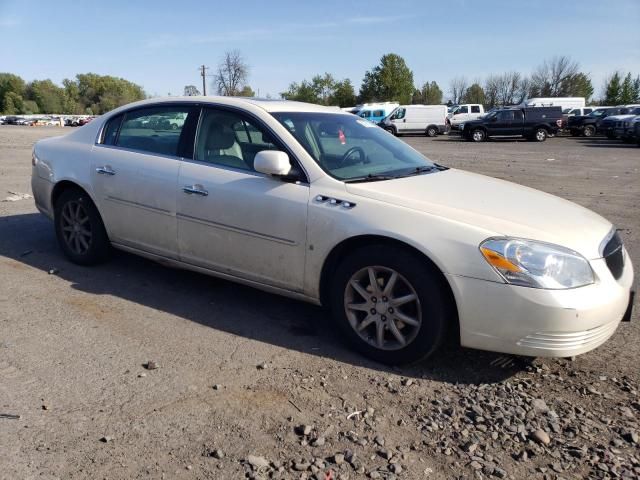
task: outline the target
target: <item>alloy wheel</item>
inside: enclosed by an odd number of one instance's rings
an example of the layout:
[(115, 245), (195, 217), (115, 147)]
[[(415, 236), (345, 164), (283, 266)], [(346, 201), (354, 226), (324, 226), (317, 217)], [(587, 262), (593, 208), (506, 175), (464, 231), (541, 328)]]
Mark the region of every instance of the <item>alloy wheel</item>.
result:
[(93, 235), (91, 229), (91, 225), (88, 213), (84, 205), (77, 201), (69, 201), (63, 206), (62, 211), (61, 225), (63, 237), (66, 244), (71, 251), (78, 255), (83, 255), (87, 253), (90, 248)]
[(368, 266), (356, 272), (350, 279), (346, 286), (344, 294), (344, 306), (347, 318), (351, 326), (358, 336), (373, 347), (383, 350), (399, 350), (410, 344), (418, 334), (422, 323), (422, 314), (420, 300), (415, 290), (408, 280), (393, 269), (380, 266)]

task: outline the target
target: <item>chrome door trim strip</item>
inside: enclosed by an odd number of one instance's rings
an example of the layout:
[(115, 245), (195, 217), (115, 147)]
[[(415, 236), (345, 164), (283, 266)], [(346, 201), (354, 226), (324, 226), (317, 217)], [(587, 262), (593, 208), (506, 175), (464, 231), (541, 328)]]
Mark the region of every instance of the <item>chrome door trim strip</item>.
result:
[(176, 217), (183, 220), (229, 231), (263, 239), (292, 246), (299, 245), (296, 241), (257, 232), (236, 227), (207, 220), (197, 217), (190, 216), (182, 213), (176, 213)]
[(115, 197), (110, 196), (106, 196), (105, 200), (122, 205), (127, 206), (138, 208), (145, 210), (170, 216), (175, 216), (171, 211), (143, 204), (122, 199)]

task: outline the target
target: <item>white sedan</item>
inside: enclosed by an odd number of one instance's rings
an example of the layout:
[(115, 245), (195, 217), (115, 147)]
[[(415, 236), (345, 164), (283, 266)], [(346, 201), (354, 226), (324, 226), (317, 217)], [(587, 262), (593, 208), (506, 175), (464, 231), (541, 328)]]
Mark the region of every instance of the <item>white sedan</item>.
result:
[(433, 353), (448, 332), (459, 336), (462, 346), (530, 356), (571, 356), (586, 352), (605, 342), (631, 314), (633, 269), (627, 253), (612, 224), (593, 212), (562, 199), (518, 185), (438, 165), (373, 124), (348, 113), (302, 103), (233, 98), (187, 97), (145, 101), (118, 108), (68, 135), (39, 141), (33, 149), (32, 189), (38, 209), (53, 220), (62, 252), (73, 262), (87, 266), (107, 259), (111, 246), (165, 263), (209, 274), (328, 307), (343, 337), (364, 354), (386, 363), (397, 364), (416, 361)]

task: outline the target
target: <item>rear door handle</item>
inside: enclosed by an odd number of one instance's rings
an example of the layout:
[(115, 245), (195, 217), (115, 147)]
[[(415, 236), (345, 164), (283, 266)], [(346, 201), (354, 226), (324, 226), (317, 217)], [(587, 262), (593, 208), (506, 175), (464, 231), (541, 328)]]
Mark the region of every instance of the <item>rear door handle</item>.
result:
[(96, 168), (96, 172), (99, 174), (108, 175), (115, 175), (116, 172), (108, 165), (107, 165), (105, 166), (104, 166)]
[(183, 192), (184, 192), (191, 195), (192, 194), (203, 196), (208, 196), (208, 192), (203, 186), (199, 184), (194, 184), (196, 185), (188, 185), (183, 187)]

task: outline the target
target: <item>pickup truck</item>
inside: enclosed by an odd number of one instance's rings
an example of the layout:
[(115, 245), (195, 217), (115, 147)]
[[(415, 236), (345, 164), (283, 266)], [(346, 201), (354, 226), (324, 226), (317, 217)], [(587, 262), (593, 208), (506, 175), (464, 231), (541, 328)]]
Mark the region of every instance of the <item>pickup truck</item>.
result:
[(622, 106), (615, 107), (597, 109), (585, 116), (574, 116), (568, 118), (568, 128), (572, 136), (578, 136), (582, 135), (586, 137), (592, 137), (598, 133), (602, 133), (602, 123), (605, 118), (615, 115), (620, 115), (628, 113), (629, 108)]
[(497, 110), (488, 114), (481, 119), (465, 122), (460, 126), (463, 137), (470, 141), (481, 142), (491, 138), (499, 138), (522, 137), (541, 142), (550, 136), (556, 134), (562, 123), (562, 107), (551, 107), (509, 108)]
[(484, 115), (485, 113), (483, 105), (479, 104), (464, 104), (455, 106), (451, 112), (447, 116), (446, 125), (452, 130), (458, 130), (461, 123), (465, 123), (469, 121), (477, 119)]
[(622, 136), (624, 132), (617, 131), (619, 127), (623, 127), (626, 120), (629, 120), (640, 114), (640, 107), (633, 108), (630, 108), (626, 114), (614, 115), (609, 116), (602, 121), (601, 126), (601, 130), (608, 139), (615, 139)]

